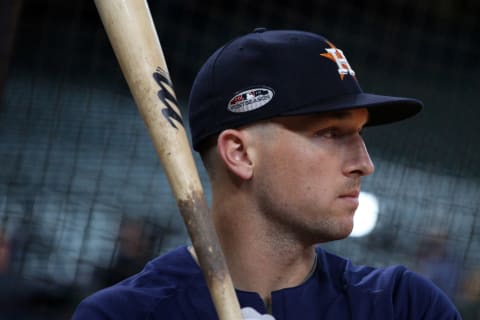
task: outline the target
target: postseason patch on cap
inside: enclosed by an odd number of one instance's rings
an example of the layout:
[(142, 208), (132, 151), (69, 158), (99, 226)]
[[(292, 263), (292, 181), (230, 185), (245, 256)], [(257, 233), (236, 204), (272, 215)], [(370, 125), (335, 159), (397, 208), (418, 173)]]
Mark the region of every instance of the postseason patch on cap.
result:
[(256, 87), (238, 93), (229, 101), (227, 107), (229, 111), (236, 113), (241, 113), (251, 111), (259, 108), (265, 105), (272, 100), (274, 94), (274, 90), (268, 87)]

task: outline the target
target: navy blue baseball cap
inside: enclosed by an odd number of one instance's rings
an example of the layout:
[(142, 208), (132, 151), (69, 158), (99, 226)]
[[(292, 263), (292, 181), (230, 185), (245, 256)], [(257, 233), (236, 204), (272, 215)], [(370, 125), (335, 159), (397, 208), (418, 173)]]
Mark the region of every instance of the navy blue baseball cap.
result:
[(189, 117), (193, 148), (197, 150), (205, 139), (226, 129), (235, 128), (262, 120), (282, 116), (313, 114), (345, 109), (367, 108), (369, 112), (368, 126), (390, 123), (408, 118), (418, 113), (422, 109), (423, 103), (416, 99), (369, 94), (363, 92), (357, 80), (355, 72), (342, 51), (321, 35), (308, 32), (291, 30), (269, 30), (259, 28), (250, 33), (234, 39), (213, 53), (203, 65), (194, 81), (189, 100)]

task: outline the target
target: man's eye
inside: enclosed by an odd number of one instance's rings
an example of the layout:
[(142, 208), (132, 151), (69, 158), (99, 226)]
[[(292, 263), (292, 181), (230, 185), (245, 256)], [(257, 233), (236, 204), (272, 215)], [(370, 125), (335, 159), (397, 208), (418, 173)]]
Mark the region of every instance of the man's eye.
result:
[(341, 136), (341, 132), (336, 128), (325, 128), (327, 129), (323, 129), (316, 132), (315, 136), (327, 138), (335, 138)]

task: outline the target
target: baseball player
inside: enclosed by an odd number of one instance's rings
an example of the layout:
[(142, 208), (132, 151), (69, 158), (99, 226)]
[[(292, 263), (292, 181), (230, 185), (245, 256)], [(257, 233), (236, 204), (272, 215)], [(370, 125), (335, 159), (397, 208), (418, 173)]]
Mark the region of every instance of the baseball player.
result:
[[(376, 319), (433, 320), (462, 318), (444, 293), (423, 277), (401, 266), (378, 268), (355, 265), (348, 260), (323, 250), (318, 244), (345, 238), (352, 232), (354, 212), (358, 206), (361, 178), (372, 173), (374, 168), (361, 135), (363, 127), (385, 124), (409, 118), (421, 110), (423, 103), (414, 99), (375, 95), (363, 92), (344, 52), (322, 36), (304, 31), (256, 29), (252, 32), (234, 39), (213, 53), (200, 70), (193, 84), (189, 101), (189, 115), (193, 148), (199, 152), (211, 180), (212, 194), (211, 213), (245, 319), (309, 320)], [(149, 262), (141, 272), (113, 286), (100, 291), (85, 299), (77, 308), (74, 319), (217, 319), (207, 287), (191, 247), (179, 247)]]

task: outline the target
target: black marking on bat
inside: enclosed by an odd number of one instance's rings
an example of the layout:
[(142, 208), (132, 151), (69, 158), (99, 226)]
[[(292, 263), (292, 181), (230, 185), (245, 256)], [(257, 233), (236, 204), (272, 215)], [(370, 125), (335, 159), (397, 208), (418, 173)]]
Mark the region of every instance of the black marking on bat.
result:
[[(176, 129), (178, 129), (173, 120), (175, 120), (183, 126), (184, 126), (182, 118), (180, 114), (176, 110), (172, 108), (172, 104), (178, 108), (178, 103), (176, 97), (170, 92), (173, 92), (173, 85), (169, 78), (168, 74), (158, 66), (153, 74), (153, 77), (157, 83), (159, 85), (160, 89), (157, 94), (159, 98), (165, 106), (162, 110), (163, 115), (172, 126)], [(169, 90), (167, 89), (167, 85), (171, 89)]]

